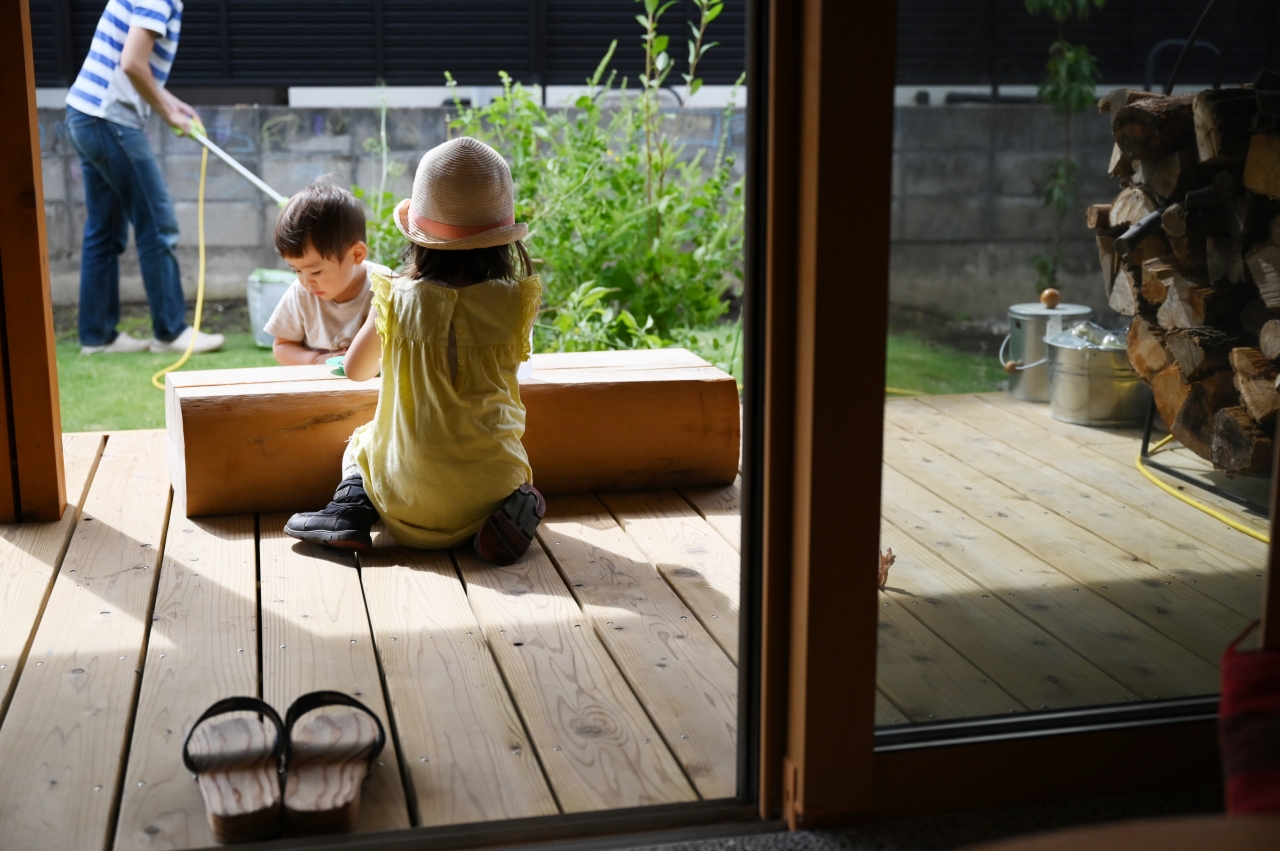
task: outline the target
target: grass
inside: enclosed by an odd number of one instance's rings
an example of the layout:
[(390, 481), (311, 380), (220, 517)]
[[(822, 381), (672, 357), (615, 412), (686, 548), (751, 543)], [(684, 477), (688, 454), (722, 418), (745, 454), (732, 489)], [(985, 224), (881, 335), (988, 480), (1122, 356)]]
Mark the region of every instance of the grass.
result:
[[(89, 431), (164, 428), (163, 393), (152, 386), (149, 379), (156, 371), (177, 361), (178, 354), (108, 354), (82, 356), (76, 343), (66, 340), (56, 345), (64, 431)], [(972, 354), (903, 334), (891, 334), (888, 341), (886, 386), (928, 395), (991, 391), (1006, 375), (994, 357)], [(276, 365), (270, 350), (258, 348), (249, 333), (228, 333), (226, 345), (221, 351), (192, 357), (183, 370), (220, 369)], [(727, 366), (732, 347), (732, 325), (715, 331), (697, 332), (697, 354), (718, 365)], [(740, 382), (741, 349), (733, 366)]]
[[(180, 353), (153, 354), (149, 353), (81, 355), (79, 343), (59, 342), (56, 346), (63, 431), (91, 431), (164, 428), (164, 393), (151, 385), (150, 378), (154, 373), (178, 360)], [(224, 348), (217, 352), (192, 356), (182, 370), (220, 369), (276, 365), (271, 350), (257, 347), (250, 333), (228, 334)]]
[(995, 356), (972, 354), (905, 334), (891, 334), (888, 340), (887, 353), (886, 386), (898, 389), (909, 390), (922, 395), (935, 395), (993, 391), (998, 383), (1008, 377)]

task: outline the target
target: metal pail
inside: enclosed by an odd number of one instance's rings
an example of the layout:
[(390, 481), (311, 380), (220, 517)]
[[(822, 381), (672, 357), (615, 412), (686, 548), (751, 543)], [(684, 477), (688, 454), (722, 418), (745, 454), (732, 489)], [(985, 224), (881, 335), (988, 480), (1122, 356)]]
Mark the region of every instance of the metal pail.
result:
[(1050, 398), (1049, 373), (1045, 340), (1051, 321), (1062, 329), (1075, 322), (1089, 319), (1092, 311), (1087, 305), (1061, 304), (1054, 308), (1048, 308), (1039, 303), (1025, 303), (1012, 306), (1009, 310), (1010, 331), (1001, 347), (1000, 360), (1005, 365), (1004, 354), (1007, 344), (1010, 360), (1018, 366), (1010, 375), (1009, 392), (1014, 398), (1035, 402), (1048, 402)]
[(1151, 400), (1151, 391), (1131, 367), (1125, 350), (1090, 348), (1075, 348), (1049, 343), (1050, 395), (1051, 415), (1057, 420), (1088, 426), (1120, 426), (1139, 425), (1143, 422)]

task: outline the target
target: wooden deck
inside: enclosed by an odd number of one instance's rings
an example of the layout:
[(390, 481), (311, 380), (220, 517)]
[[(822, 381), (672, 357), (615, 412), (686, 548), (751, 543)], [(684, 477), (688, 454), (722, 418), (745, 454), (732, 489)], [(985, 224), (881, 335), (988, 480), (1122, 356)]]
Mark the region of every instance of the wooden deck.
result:
[[(1139, 446), (1139, 431), (1085, 428), (1052, 420), (1047, 407), (994, 394), (887, 401), (882, 502), (882, 543), (898, 555), (881, 602), (877, 717), (887, 725), (1218, 693), (1218, 662), (1227, 644), (1259, 614), (1267, 546), (1166, 494), (1146, 480), (1133, 465)], [(1157, 457), (1205, 480), (1224, 484), (1265, 505), (1270, 485), (1257, 479), (1226, 480), (1185, 449), (1173, 449)], [(1267, 520), (1190, 486), (1187, 493), (1240, 522), (1266, 532)]]
[(733, 797), (736, 784), (738, 536), (737, 487), (557, 498), (530, 554), (510, 568), (487, 567), (471, 554), (406, 550), (379, 534), (375, 552), (360, 562), (283, 536), (284, 514), (190, 520), (172, 506), (162, 432), (65, 435), (69, 509), (60, 523), (5, 527), (0, 542), (0, 765), (0, 848), (121, 849), (206, 847), (213, 844), (198, 788), (180, 762), (180, 744), (194, 718), (217, 698), (258, 694), (282, 712), (298, 694), (332, 688), (358, 696), (387, 721), (391, 739), (365, 786), (358, 832), (444, 825)]
[[(0, 529), (0, 826), (0, 848), (125, 849), (211, 846), (199, 791), (180, 763), (180, 744), (193, 719), (216, 698), (258, 694), (282, 710), (301, 693), (326, 687), (355, 694), (383, 716), (392, 737), (364, 791), (360, 832), (444, 825), (731, 797), (735, 791), (740, 511), (737, 487), (556, 497), (531, 554), (511, 568), (486, 567), (470, 554), (406, 550), (382, 536), (362, 563), (282, 536), (283, 514), (190, 520), (172, 506), (162, 432), (65, 435), (69, 511), (61, 522)], [(1265, 545), (1167, 496), (1135, 471), (1136, 431), (1079, 428), (1051, 420), (1046, 407), (986, 394), (887, 402), (882, 541), (899, 555), (881, 600), (877, 720), (888, 725), (1215, 693), (1221, 650), (1258, 612)], [(1206, 464), (1175, 449), (1163, 458), (1207, 478)], [(1260, 528), (1265, 522), (1205, 493), (1198, 497)], [(1264, 483), (1237, 482), (1265, 502)]]

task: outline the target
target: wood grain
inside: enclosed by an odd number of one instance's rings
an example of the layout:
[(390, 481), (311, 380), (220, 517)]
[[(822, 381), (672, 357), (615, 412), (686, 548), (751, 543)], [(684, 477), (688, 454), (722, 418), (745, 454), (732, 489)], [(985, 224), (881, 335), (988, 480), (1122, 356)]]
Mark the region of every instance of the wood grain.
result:
[(600, 498), (632, 540), (696, 615), (706, 629), (735, 664), (738, 660), (739, 629), (740, 555), (679, 495), (669, 490), (628, 493), (604, 493)]
[(424, 827), (556, 814), (559, 810), (541, 769), (448, 553), (398, 547), (387, 532), (377, 533), (374, 552), (361, 556), (361, 579), (405, 765), (411, 801), (416, 803), (415, 823)]
[(0, 774), (0, 848), (103, 848), (109, 841), (110, 820), (121, 776), (123, 753), (129, 728), (166, 523), (169, 494), (160, 434), (122, 433), (108, 439), (0, 733), (0, 764), (24, 768)]
[(736, 550), (741, 551), (741, 475), (730, 486), (705, 488), (680, 488), (679, 492), (718, 533)]
[(1029, 551), (1084, 588), (1088, 588), (1215, 666), (1227, 644), (1247, 626), (1251, 619), (1199, 591), (1179, 577), (1165, 572), (1055, 513), (1051, 504), (1041, 505), (1022, 497), (1010, 488), (893, 426), (886, 426), (885, 461), (954, 506), (964, 506), (978, 521)]
[(1217, 669), (1123, 610), (1086, 584), (1076, 582), (1028, 551), (886, 465), (883, 474), (882, 512), (884, 519), (1026, 617), (1084, 656), (1122, 685), (1145, 698), (1182, 696), (1213, 693), (1219, 687)]
[(592, 630), (537, 540), (517, 564), (500, 568), (484, 563), (468, 549), (457, 549), (454, 554), (467, 587), (468, 598), (523, 718), (549, 781), (564, 812), (581, 812), (696, 800), (696, 794), (627, 683)]
[[(684, 351), (631, 352), (611, 366), (602, 365), (599, 353), (581, 353), (588, 366), (573, 368), (566, 365), (579, 355), (557, 354), (558, 368), (535, 369), (533, 377), (521, 382), (521, 398), (528, 415), (523, 440), (539, 489), (548, 494), (675, 486), (718, 486), (732, 482), (738, 467), (740, 432), (737, 385), (732, 377)], [(266, 369), (246, 381), (230, 370), (173, 380), (167, 390), (166, 418), (175, 491), (193, 515), (305, 509), (324, 504), (331, 494), (344, 446), (354, 428), (371, 420), (376, 409), (380, 381), (358, 382), (280, 368), (277, 382)]]
[(880, 596), (895, 601), (966, 658), (971, 660), (1012, 696), (1031, 709), (1056, 709), (1114, 703), (1137, 699), (1137, 694), (1125, 688), (1044, 629), (1037, 626), (971, 579), (956, 570), (927, 548), (888, 523), (882, 523), (881, 546), (892, 548), (896, 557), (888, 584)]
[(552, 499), (538, 536), (590, 623), (702, 798), (709, 799), (734, 797), (737, 787), (738, 670), (596, 497), (588, 495)]
[(1079, 472), (1079, 458), (1072, 475), (988, 436), (955, 417), (941, 414), (927, 405), (895, 407), (886, 419), (935, 449), (963, 462), (967, 467), (1003, 484), (1027, 499), (1072, 522), (1153, 567), (1185, 585), (1225, 605), (1249, 620), (1256, 616), (1261, 586), (1253, 566), (1187, 534), (1181, 529), (1090, 485)]
[(114, 843), (115, 850), (206, 847), (214, 842), (203, 799), (181, 759), (181, 744), (195, 721), (214, 701), (233, 696), (259, 696), (255, 527), (252, 515), (193, 520), (182, 516), (176, 506), (171, 511), (137, 708)]
[(63, 437), (69, 502), (68, 509), (60, 520), (50, 523), (13, 524), (0, 527), (0, 723), (2, 723), (15, 683), (60, 565), (103, 444), (103, 436), (99, 434), (76, 434)]
[(879, 612), (877, 654), (877, 687), (913, 722), (942, 719), (999, 715), (1025, 711), (1027, 707), (999, 687), (991, 678), (904, 610), (896, 600), (882, 600)]
[(904, 715), (878, 688), (876, 692), (876, 726), (893, 726), (908, 723)]
[[(314, 690), (335, 690), (354, 696), (378, 714), (388, 732), (394, 729), (389, 720), (358, 572), (351, 555), (289, 539), (283, 532), (286, 515), (263, 515), (259, 519), (263, 699), (283, 714), (296, 698)], [(378, 758), (364, 784), (356, 832), (372, 832), (409, 827), (408, 809), (395, 748), (389, 744)], [(347, 715), (355, 710), (337, 708), (335, 714)]]

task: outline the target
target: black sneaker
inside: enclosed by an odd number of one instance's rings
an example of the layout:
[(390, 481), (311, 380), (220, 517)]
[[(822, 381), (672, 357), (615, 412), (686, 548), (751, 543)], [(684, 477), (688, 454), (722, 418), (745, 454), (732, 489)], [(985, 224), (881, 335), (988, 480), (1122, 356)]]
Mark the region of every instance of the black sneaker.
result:
[(307, 542), (321, 544), (336, 548), (366, 552), (372, 549), (371, 528), (378, 519), (378, 514), (364, 487), (362, 477), (358, 474), (342, 481), (337, 489), (333, 500), (321, 511), (294, 514), (285, 525), (284, 530), (287, 535)]
[(495, 513), (489, 517), (474, 538), (473, 548), (477, 555), (495, 565), (503, 566), (513, 564), (528, 550), (538, 526), (546, 511), (546, 502), (540, 492), (530, 484), (524, 484), (509, 496)]

